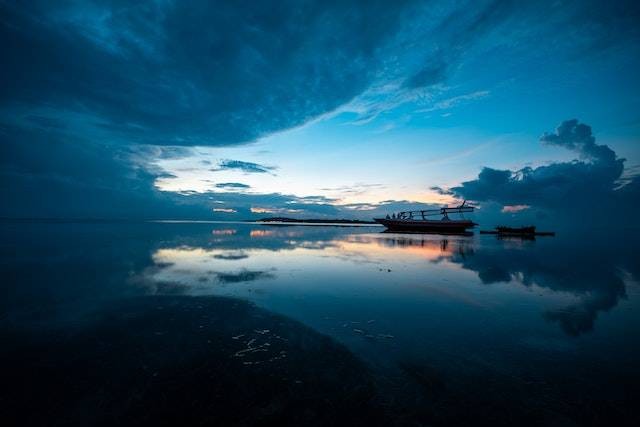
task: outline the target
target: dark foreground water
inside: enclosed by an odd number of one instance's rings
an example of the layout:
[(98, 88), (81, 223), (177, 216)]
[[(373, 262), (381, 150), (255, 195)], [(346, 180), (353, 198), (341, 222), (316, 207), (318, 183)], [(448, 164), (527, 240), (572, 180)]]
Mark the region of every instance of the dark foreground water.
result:
[(595, 234), (561, 233), (555, 238), (501, 240), (492, 235), (458, 236), (388, 234), (375, 227), (358, 228), (178, 223), (21, 223), (0, 224), (0, 342), (0, 371), (2, 378), (0, 422), (21, 425), (466, 425), (638, 425), (640, 386), (640, 241), (637, 233)]

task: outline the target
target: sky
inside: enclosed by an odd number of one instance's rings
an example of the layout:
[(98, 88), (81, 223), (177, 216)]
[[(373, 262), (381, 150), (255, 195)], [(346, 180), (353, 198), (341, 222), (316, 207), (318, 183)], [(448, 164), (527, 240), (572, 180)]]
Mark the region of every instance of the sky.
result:
[(617, 226), (634, 224), (633, 208), (640, 206), (640, 4), (632, 1), (475, 1), (200, 1), (99, 1), (0, 1), (0, 31), (3, 49), (0, 102), (0, 217), (43, 218), (191, 219), (240, 220), (270, 216), (367, 219), (395, 211), (456, 204), (466, 199), (478, 207), (476, 219), (485, 223), (602, 224), (615, 217)]

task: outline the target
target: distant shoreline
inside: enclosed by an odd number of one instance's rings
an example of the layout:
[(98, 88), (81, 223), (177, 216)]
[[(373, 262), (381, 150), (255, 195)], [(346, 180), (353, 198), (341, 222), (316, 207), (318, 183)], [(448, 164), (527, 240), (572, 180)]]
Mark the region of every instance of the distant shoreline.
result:
[(352, 226), (375, 226), (380, 225), (373, 221), (338, 219), (311, 219), (307, 220), (288, 218), (272, 218), (237, 220), (183, 219), (142, 219), (100, 218), (0, 218), (0, 223), (13, 224), (39, 223), (44, 224), (142, 224), (146, 223), (171, 224), (252, 224), (281, 226), (292, 225), (314, 225), (318, 226), (322, 225), (341, 226), (347, 227)]
[(334, 224), (347, 225), (378, 225), (375, 221), (354, 220), (346, 219), (299, 219), (283, 217), (267, 217), (269, 218), (264, 218), (253, 221), (247, 221), (250, 222), (261, 223), (294, 224), (329, 224), (336, 225)]

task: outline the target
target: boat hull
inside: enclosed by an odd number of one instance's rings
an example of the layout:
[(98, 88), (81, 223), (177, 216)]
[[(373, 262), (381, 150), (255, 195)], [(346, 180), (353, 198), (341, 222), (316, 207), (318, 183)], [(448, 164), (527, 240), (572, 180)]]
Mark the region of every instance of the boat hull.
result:
[(513, 235), (536, 235), (536, 226), (514, 227), (499, 226), (495, 228), (498, 234)]
[(385, 226), (387, 229), (395, 231), (412, 231), (450, 233), (463, 233), (477, 224), (469, 220), (414, 220), (374, 218), (375, 221)]

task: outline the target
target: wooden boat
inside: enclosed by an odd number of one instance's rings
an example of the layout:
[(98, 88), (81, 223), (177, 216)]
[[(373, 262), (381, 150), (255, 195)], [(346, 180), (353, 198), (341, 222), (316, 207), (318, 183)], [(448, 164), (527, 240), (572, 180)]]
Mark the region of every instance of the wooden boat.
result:
[[(473, 212), (474, 207), (470, 206), (465, 206), (466, 201), (459, 206), (455, 207), (446, 207), (438, 209), (400, 212), (391, 216), (387, 215), (386, 218), (374, 218), (375, 221), (383, 225), (392, 231), (405, 231), (422, 232), (445, 233), (465, 233), (468, 229), (472, 228), (476, 225), (473, 221), (465, 219), (450, 219), (449, 214), (457, 213), (461, 215), (468, 212)], [(440, 220), (428, 219), (428, 217), (442, 215)]]
[(497, 226), (496, 231), (500, 234), (536, 234), (536, 227), (534, 226), (512, 227), (504, 226)]

